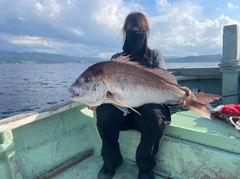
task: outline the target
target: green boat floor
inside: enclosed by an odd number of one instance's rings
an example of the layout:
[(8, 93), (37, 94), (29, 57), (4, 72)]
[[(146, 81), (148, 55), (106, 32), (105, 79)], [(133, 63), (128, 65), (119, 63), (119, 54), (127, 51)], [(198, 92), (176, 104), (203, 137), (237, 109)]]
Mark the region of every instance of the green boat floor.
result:
[(209, 119), (200, 117), (199, 115), (189, 109), (188, 111), (183, 111), (175, 113), (172, 117), (172, 121), (170, 125), (166, 127), (165, 135), (166, 135), (178, 138), (196, 143), (212, 147), (231, 152), (235, 153), (240, 154), (240, 132), (238, 131), (226, 121), (222, 121), (218, 119), (213, 118)]
[[(54, 179), (95, 179), (97, 178), (97, 174), (101, 168), (102, 166), (102, 157), (100, 156), (93, 156), (69, 168), (55, 176), (51, 178)], [(136, 179), (138, 174), (138, 169), (136, 165), (127, 159), (124, 159), (124, 161), (122, 165), (118, 168), (113, 179)], [(163, 177), (156, 175), (155, 176), (156, 179), (163, 179)]]

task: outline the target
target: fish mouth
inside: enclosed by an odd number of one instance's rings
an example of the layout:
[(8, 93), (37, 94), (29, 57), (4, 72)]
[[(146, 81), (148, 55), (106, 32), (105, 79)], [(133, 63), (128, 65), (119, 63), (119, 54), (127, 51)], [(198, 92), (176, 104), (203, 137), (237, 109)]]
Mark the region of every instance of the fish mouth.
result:
[(71, 95), (71, 98), (79, 98), (80, 97), (79, 94), (75, 94)]
[(69, 93), (73, 94), (71, 95), (71, 99), (79, 98), (80, 96), (78, 93), (77, 94), (73, 88), (70, 88), (68, 89)]

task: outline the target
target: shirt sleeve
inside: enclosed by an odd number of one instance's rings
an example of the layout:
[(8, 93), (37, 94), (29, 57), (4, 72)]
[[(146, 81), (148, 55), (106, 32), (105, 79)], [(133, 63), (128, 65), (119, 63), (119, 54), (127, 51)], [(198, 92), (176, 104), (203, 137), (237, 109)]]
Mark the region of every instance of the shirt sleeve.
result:
[(152, 68), (161, 68), (166, 70), (166, 68), (165, 64), (164, 59), (160, 51), (155, 49), (153, 50), (152, 51), (152, 55), (151, 53), (152, 57), (151, 56), (152, 60)]

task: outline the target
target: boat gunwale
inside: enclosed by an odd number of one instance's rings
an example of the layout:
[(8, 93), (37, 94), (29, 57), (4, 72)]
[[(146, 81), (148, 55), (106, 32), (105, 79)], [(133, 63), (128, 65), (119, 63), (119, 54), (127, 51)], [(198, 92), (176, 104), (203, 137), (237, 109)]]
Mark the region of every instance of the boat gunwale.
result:
[(40, 111), (38, 112), (29, 113), (25, 114), (20, 114), (3, 119), (0, 120), (0, 133), (17, 128), (22, 126), (33, 122), (38, 121), (47, 117), (63, 112), (67, 110), (80, 106), (85, 104), (75, 102), (73, 101), (67, 101), (69, 102), (62, 103)]

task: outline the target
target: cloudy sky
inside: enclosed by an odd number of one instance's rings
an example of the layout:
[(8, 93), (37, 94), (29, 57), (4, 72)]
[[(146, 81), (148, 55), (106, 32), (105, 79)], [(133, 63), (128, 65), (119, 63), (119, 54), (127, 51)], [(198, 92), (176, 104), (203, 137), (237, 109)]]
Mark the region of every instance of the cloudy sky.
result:
[(193, 55), (222, 54), (222, 30), (225, 25), (240, 24), (240, 0), (138, 0), (35, 0), (0, 0), (0, 51), (34, 52), (42, 52), (67, 55), (72, 56), (82, 56), (108, 58), (113, 54), (121, 51), (123, 41), (121, 31), (125, 17), (132, 11), (139, 11), (145, 14), (148, 18), (150, 26), (149, 46), (160, 50), (164, 56), (184, 56)]

